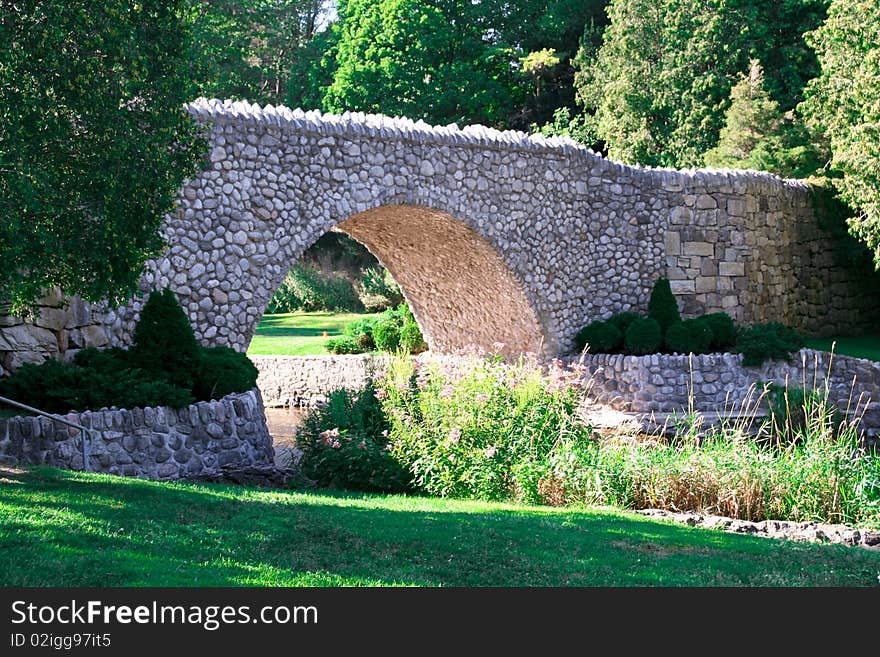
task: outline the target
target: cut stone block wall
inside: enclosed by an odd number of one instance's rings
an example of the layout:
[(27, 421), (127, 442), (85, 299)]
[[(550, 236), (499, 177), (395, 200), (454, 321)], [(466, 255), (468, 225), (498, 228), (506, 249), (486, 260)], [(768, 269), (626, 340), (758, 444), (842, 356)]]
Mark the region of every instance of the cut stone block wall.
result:
[(107, 316), (78, 297), (64, 298), (58, 290), (53, 290), (38, 301), (32, 316), (27, 319), (10, 315), (8, 307), (0, 304), (0, 376), (19, 367), (25, 363), (39, 364), (50, 358), (70, 359), (80, 349), (88, 347), (105, 347), (109, 342)]

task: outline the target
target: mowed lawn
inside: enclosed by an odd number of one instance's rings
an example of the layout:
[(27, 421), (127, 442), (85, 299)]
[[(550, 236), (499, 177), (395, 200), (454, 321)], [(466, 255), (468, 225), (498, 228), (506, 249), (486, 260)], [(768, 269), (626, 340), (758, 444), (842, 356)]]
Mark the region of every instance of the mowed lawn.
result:
[(323, 586), (348, 585), (489, 586), (664, 586), (668, 585), (729, 586), (878, 586), (880, 553), (860, 548), (779, 541), (678, 525), (605, 509), (554, 509), (400, 496), (364, 495), (328, 492), (285, 492), (202, 484), (164, 483), (44, 468), (22, 470), (0, 469), (0, 584), (6, 586)]
[(827, 338), (810, 338), (805, 340), (805, 344), (808, 348), (823, 351), (831, 351), (833, 343), (837, 343), (834, 347), (834, 353), (872, 360), (880, 362), (880, 336), (874, 335), (866, 336)]
[(368, 314), (319, 312), (310, 313), (293, 313), (265, 315), (260, 322), (247, 352), (250, 355), (280, 355), (299, 356), (328, 354), (324, 346), (329, 338), (340, 335), (347, 325), (359, 319), (373, 316)]

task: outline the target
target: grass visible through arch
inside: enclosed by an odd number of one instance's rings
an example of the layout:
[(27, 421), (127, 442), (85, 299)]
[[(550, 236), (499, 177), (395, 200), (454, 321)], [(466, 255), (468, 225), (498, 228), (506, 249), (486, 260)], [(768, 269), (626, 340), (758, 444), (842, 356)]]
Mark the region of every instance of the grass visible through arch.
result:
[(613, 510), (577, 508), (555, 509), (415, 497), (358, 495), (328, 492), (283, 492), (224, 486), (164, 483), (43, 468), (23, 470), (0, 469), (0, 583), (6, 586), (301, 586), (324, 585), (529, 586), (652, 586), (663, 585), (728, 586), (877, 586), (880, 569), (880, 553), (859, 548), (780, 541), (671, 524)]
[(284, 355), (291, 356), (328, 355), (324, 345), (329, 338), (339, 336), (347, 325), (362, 318), (375, 316), (368, 314), (320, 312), (298, 313), (268, 314), (261, 319), (247, 352), (250, 355)]

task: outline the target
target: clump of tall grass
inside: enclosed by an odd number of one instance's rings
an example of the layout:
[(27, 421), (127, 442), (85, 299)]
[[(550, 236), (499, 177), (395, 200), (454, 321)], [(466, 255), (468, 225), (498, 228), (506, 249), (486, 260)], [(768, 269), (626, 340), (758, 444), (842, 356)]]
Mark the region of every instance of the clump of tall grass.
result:
[[(399, 357), (376, 383), (376, 394), (387, 422), (388, 453), (410, 474), (414, 488), (434, 495), (561, 505), (579, 503), (703, 512), (756, 521), (770, 519), (880, 526), (880, 456), (866, 450), (859, 430), (866, 399), (852, 400), (845, 413), (831, 402), (829, 383), (801, 381), (803, 388), (755, 386), (729, 415), (733, 418), (711, 426), (691, 405), (683, 418), (678, 418), (673, 436), (636, 434), (599, 436), (583, 415), (583, 401), (592, 381), (582, 369), (555, 363), (544, 369), (532, 358), (505, 364), (497, 355), (487, 358), (474, 357), (430, 362)], [(770, 414), (762, 417), (770, 401)], [(321, 432), (335, 427), (317, 427)]]
[[(818, 379), (818, 363), (814, 364), (812, 381), (806, 380), (807, 362), (803, 362), (801, 387), (789, 385), (753, 387), (729, 420), (712, 427), (693, 409), (693, 396), (687, 414), (678, 421), (673, 438), (606, 437), (598, 441), (594, 461), (582, 463), (593, 475), (580, 474), (580, 480), (596, 483), (579, 491), (584, 501), (599, 501), (634, 508), (655, 508), (697, 511), (756, 521), (770, 519), (880, 525), (880, 457), (866, 450), (860, 431), (867, 400), (850, 398), (845, 411), (831, 402), (831, 367), (821, 383)], [(768, 405), (769, 417), (762, 420), (758, 411)]]

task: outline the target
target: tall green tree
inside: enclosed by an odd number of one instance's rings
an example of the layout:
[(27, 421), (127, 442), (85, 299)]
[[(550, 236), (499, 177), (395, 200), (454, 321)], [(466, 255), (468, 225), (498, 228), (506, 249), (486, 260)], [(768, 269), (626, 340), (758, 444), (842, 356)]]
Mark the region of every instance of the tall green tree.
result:
[[(324, 56), (311, 59), (305, 70), (297, 70), (293, 75), (303, 83), (299, 89), (290, 88), (292, 102), (314, 98), (313, 84), (332, 78), (323, 93), (322, 107), (329, 111), (356, 110), (406, 115), (436, 123), (485, 123), (496, 126), (524, 128), (536, 120), (548, 121), (557, 107), (573, 104), (573, 69), (570, 62), (587, 21), (601, 19), (606, 0), (527, 0), (515, 3), (499, 0), (431, 0), (345, 0), (338, 2), (338, 21), (333, 25)], [(552, 66), (524, 69), (524, 62), (535, 63), (536, 52), (551, 51), (559, 61)], [(541, 93), (534, 93), (537, 81)]]
[(341, 29), (334, 80), (324, 95), (324, 107), (329, 111), (357, 110), (421, 118), (433, 123), (474, 122), (498, 125), (524, 100), (525, 82), (509, 64), (514, 54), (508, 47), (484, 40), (478, 13), (480, 6), (467, 0), (439, 0), (429, 3), (418, 0), (350, 0), (340, 4)]
[(192, 30), (194, 47), (192, 60), (193, 74), (201, 95), (224, 98), (242, 98), (254, 102), (279, 104), (286, 99), (291, 72), (299, 63), (302, 57), (311, 55), (310, 45), (326, 18), (331, 4), (326, 0), (186, 0), (187, 9), (186, 16)]
[(596, 132), (606, 146), (610, 156), (626, 162), (678, 167), (700, 165), (704, 154), (717, 143), (732, 89), (737, 77), (755, 57), (765, 64), (768, 91), (784, 112), (793, 108), (801, 98), (804, 84), (817, 70), (814, 56), (804, 42), (802, 34), (820, 25), (829, 0), (611, 0), (608, 9), (610, 24), (604, 33), (602, 44), (594, 58), (585, 58), (576, 83), (579, 102), (594, 119)]
[(816, 49), (821, 66), (821, 75), (810, 83), (803, 111), (814, 129), (825, 136), (831, 147), (834, 182), (842, 197), (857, 213), (848, 222), (851, 231), (873, 251), (875, 266), (880, 270), (880, 0), (833, 0), (825, 24), (807, 38)]
[(120, 302), (134, 292), (144, 261), (162, 248), (159, 230), (163, 214), (172, 208), (182, 180), (194, 172), (204, 147), (183, 104), (194, 96), (188, 77), (188, 32), (181, 16), (182, 2), (109, 0), (98, 4), (85, 0), (23, 0), (4, 4), (0, 19), (0, 223), (0, 297), (12, 300), (17, 311), (25, 307), (45, 289), (56, 286), (94, 301), (106, 298)]
[(795, 114), (782, 115), (778, 102), (771, 98), (766, 88), (763, 68), (758, 61), (753, 59), (748, 73), (743, 75), (731, 90), (730, 105), (726, 113), (718, 145), (706, 153), (703, 161), (707, 166), (731, 168), (764, 170), (787, 177), (805, 177), (815, 173), (821, 166), (819, 151), (811, 142), (808, 132)]

